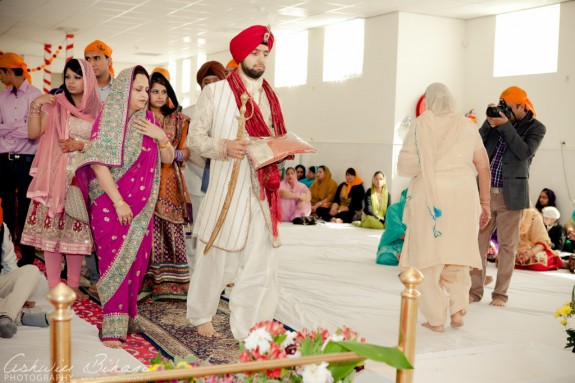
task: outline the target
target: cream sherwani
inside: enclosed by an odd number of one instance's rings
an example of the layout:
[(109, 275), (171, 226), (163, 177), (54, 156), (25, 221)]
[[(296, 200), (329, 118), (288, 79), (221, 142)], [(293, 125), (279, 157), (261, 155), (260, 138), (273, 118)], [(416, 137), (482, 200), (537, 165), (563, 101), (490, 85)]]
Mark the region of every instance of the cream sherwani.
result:
[[(188, 147), (202, 156), (211, 158), (209, 186), (198, 213), (193, 235), (197, 240), (197, 254), (188, 294), (187, 307), (187, 317), (194, 326), (210, 321), (217, 310), (220, 293), (228, 283), (235, 282), (230, 297), (230, 325), (235, 338), (242, 339), (247, 336), (250, 328), (259, 321), (272, 319), (277, 305), (277, 257), (272, 247), (280, 245), (273, 240), (269, 207), (267, 201), (259, 199), (260, 190), (256, 172), (246, 157), (241, 160), (238, 179), (229, 210), (220, 232), (208, 253), (204, 256), (203, 251), (213, 231), (224, 202), (233, 167), (233, 159), (226, 157), (225, 140), (234, 140), (237, 134), (239, 111), (232, 91), (227, 81), (219, 81), (204, 88), (197, 103), (188, 138)], [(271, 112), (265, 92), (260, 91), (263, 79), (251, 80), (241, 76), (248, 91), (258, 105), (267, 124), (271, 127)]]

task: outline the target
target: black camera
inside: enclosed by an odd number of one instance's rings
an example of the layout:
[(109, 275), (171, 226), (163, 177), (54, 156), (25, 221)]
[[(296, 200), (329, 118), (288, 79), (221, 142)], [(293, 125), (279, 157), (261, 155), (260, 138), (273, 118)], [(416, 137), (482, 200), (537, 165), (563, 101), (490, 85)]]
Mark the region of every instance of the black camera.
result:
[(501, 112), (509, 119), (513, 113), (511, 107), (507, 105), (505, 101), (502, 99), (500, 99), (498, 105), (494, 106), (488, 106), (486, 111), (486, 115), (489, 117), (500, 117), (500, 112)]

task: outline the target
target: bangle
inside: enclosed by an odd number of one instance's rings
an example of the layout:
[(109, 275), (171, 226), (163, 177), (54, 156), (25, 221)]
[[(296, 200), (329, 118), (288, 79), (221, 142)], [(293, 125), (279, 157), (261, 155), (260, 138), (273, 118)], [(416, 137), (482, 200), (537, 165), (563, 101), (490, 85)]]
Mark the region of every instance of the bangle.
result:
[(163, 144), (159, 142), (158, 142), (160, 150), (161, 149), (166, 149), (170, 144), (169, 140), (166, 139), (166, 140), (165, 144)]
[(490, 201), (485, 201), (480, 199), (480, 204), (490, 204)]
[(175, 156), (174, 160), (178, 162), (182, 161), (183, 157), (183, 152), (180, 150), (175, 150)]
[(113, 203), (113, 205), (116, 209), (124, 205), (125, 203), (125, 202), (121, 197), (119, 200)]

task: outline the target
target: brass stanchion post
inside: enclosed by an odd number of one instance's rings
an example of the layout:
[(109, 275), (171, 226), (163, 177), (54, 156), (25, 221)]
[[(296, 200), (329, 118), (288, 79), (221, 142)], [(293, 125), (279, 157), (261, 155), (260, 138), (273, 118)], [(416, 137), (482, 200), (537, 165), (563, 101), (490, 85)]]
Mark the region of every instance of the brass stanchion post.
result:
[[(420, 285), (423, 280), (423, 276), (421, 272), (415, 268), (411, 267), (409, 269), (401, 273), (399, 277), (405, 288), (402, 294), (399, 333), (398, 348), (403, 352), (413, 367), (414, 365), (416, 325), (417, 321), (418, 304), (420, 293), (415, 289)], [(411, 383), (413, 380), (413, 369), (406, 370), (398, 369), (396, 376), (396, 383)]]
[(71, 322), (72, 316), (69, 309), (71, 305), (76, 299), (76, 293), (64, 283), (60, 283), (50, 291), (47, 297), (55, 309), (50, 315), (50, 352), (51, 358), (50, 381), (58, 383), (67, 383), (71, 381)]

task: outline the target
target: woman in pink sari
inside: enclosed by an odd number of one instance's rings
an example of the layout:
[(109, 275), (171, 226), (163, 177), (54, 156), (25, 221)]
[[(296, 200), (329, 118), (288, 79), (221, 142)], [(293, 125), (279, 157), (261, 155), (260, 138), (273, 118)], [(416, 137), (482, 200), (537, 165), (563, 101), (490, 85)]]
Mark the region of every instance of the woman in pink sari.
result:
[(76, 292), (78, 299), (87, 298), (79, 289), (83, 255), (88, 255), (92, 252), (93, 244), (89, 226), (65, 213), (64, 207), (68, 189), (73, 179), (77, 163), (88, 143), (92, 126), (102, 106), (95, 76), (91, 66), (84, 59), (72, 59), (67, 62), (64, 68), (64, 81), (63, 92), (56, 95), (44, 94), (33, 101), (28, 121), (28, 134), (31, 139), (41, 137), (39, 148), (31, 167), (30, 174), (34, 177), (29, 187), (27, 196), (32, 199), (28, 212), (22, 236), (22, 243), (44, 250), (48, 283), (50, 288), (56, 286), (60, 281), (62, 253), (66, 255), (68, 268), (67, 283)]
[(98, 292), (103, 306), (103, 318), (100, 338), (105, 346), (118, 349), (126, 339), (128, 331), (135, 332), (135, 319), (137, 315), (137, 297), (149, 260), (152, 242), (153, 218), (160, 181), (160, 163), (171, 163), (174, 158), (174, 149), (162, 129), (153, 123), (153, 116), (147, 109), (149, 85), (149, 76), (143, 67), (137, 66), (122, 71), (115, 80), (102, 112), (93, 126), (90, 144), (84, 155), (83, 163), (76, 173), (84, 193), (91, 200), (90, 217), (94, 241), (98, 253), (101, 278), (98, 284)]
[(306, 185), (298, 181), (297, 180), (295, 169), (293, 167), (289, 167), (286, 171), (284, 179), (280, 184), (279, 193), (281, 204), (283, 222), (289, 222), (298, 217), (310, 216), (311, 210), (311, 194)]

